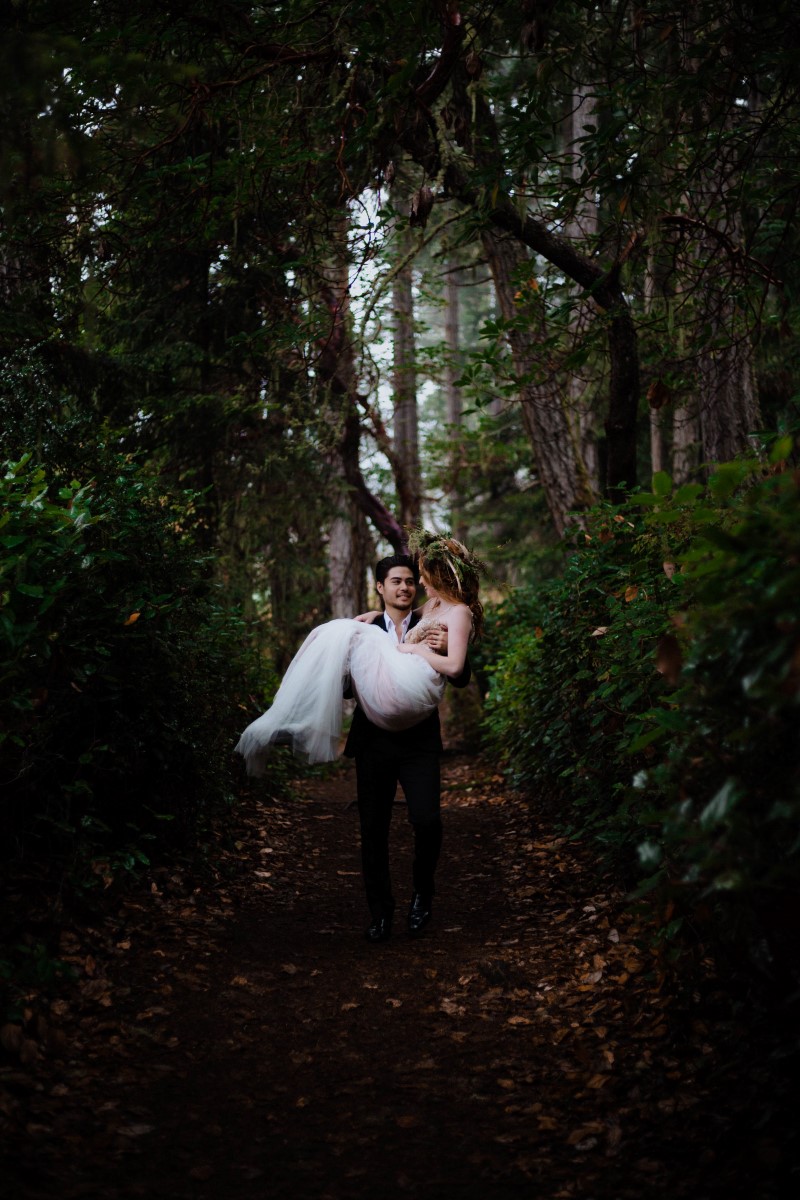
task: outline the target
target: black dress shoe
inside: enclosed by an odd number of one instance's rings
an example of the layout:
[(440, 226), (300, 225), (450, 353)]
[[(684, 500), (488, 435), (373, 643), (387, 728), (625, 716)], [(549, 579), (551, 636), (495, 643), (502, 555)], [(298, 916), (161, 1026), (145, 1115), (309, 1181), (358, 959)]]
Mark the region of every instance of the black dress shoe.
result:
[(378, 943), (388, 941), (391, 935), (392, 919), (390, 916), (383, 916), (374, 919), (366, 931), (365, 935), (367, 940), (372, 943)]
[(413, 936), (420, 934), (431, 919), (432, 913), (432, 898), (424, 896), (420, 893), (413, 893), (408, 915), (408, 932)]

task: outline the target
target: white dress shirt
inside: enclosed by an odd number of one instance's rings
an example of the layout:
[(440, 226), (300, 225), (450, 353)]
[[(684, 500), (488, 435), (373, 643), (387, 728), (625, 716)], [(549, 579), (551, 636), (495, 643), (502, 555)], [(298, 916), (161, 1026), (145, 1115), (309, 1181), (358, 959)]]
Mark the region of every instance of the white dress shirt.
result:
[[(388, 632), (393, 633), (397, 636), (396, 626), (388, 613), (384, 611), (382, 617), (385, 628)], [(412, 615), (410, 610), (408, 614), (404, 619), (401, 626), (401, 633), (399, 639), (400, 642), (404, 641), (405, 636), (408, 630)]]

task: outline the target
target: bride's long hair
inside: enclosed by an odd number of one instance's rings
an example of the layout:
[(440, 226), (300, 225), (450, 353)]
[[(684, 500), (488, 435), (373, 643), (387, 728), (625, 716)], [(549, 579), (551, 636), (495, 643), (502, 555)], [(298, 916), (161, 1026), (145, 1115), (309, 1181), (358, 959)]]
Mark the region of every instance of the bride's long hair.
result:
[(433, 534), (421, 528), (412, 532), (409, 541), (409, 550), (417, 556), (419, 567), (440, 596), (454, 603), (463, 603), (471, 610), (473, 618), (471, 641), (477, 640), (482, 635), (484, 624), (483, 606), (479, 598), (480, 573), (486, 570), (485, 565), (459, 541), (447, 534)]

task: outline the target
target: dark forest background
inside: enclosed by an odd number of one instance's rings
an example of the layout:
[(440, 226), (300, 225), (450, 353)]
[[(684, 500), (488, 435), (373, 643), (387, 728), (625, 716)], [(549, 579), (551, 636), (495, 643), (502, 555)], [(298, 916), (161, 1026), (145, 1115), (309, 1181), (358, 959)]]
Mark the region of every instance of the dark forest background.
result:
[[(717, 0), (371, 3), (119, 3), (114, 0), (5, 0), (0, 41), (0, 489), (0, 820), (4, 883), (15, 900), (4, 919), (2, 968), (10, 1012), (32, 976), (49, 970), (48, 931), (64, 904), (91, 904), (157, 857), (199, 852), (210, 825), (233, 804), (243, 776), (230, 750), (241, 727), (266, 706), (290, 657), (311, 625), (367, 606), (370, 563), (404, 544), (413, 524), (452, 529), (491, 564), (488, 636), (474, 654), (479, 687), (459, 717), (473, 745), (496, 757), (522, 789), (549, 796), (567, 834), (591, 841), (601, 870), (613, 870), (647, 911), (667, 962), (685, 965), (711, 948), (724, 965), (732, 1003), (790, 1015), (798, 979), (800, 595), (797, 440), (800, 151), (797, 7)], [(295, 767), (276, 754), (266, 794), (285, 788)]]

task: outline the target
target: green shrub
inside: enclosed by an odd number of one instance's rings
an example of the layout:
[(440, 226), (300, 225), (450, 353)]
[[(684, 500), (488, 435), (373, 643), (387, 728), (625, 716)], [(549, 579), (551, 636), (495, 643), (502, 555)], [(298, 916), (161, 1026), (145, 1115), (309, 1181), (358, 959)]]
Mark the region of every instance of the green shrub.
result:
[(567, 832), (592, 836), (640, 895), (648, 892), (672, 914), (666, 934), (673, 936), (687, 918), (712, 932), (744, 970), (761, 967), (784, 979), (797, 979), (796, 926), (800, 895), (800, 742), (797, 719), (800, 694), (800, 539), (798, 475), (779, 467), (792, 448), (786, 439), (773, 450), (773, 468), (748, 461), (720, 466), (706, 490), (695, 484), (674, 490), (667, 475), (655, 476), (653, 493), (636, 496), (621, 509), (602, 505), (588, 515), (586, 529), (574, 532), (574, 550), (560, 579), (516, 595), (493, 614), (489, 637), (494, 650), (485, 718), (486, 735), (521, 786), (551, 795)]
[[(699, 528), (681, 559), (682, 610), (677, 613), (672, 650), (681, 669), (674, 685), (642, 719), (633, 744), (649, 743), (649, 763), (635, 778), (636, 789), (647, 806), (651, 831), (639, 848), (649, 885), (668, 892), (678, 905), (676, 920), (700, 910), (711, 915), (732, 954), (780, 978), (798, 971), (796, 934), (800, 905), (800, 502), (800, 476), (787, 470), (763, 476), (759, 465), (743, 463), (721, 467), (709, 488), (720, 519)], [(666, 520), (674, 510), (669, 498), (659, 509)], [(779, 460), (788, 448), (779, 444), (773, 455)]]
[(231, 750), (250, 705), (247, 692), (265, 687), (240, 620), (227, 611), (180, 525), (180, 515), (130, 463), (107, 456), (92, 481), (55, 484), (29, 455), (6, 468), (0, 481), (0, 671), (0, 776), (3, 780), (0, 837), (17, 854), (62, 858), (89, 855), (103, 877), (147, 861), (153, 838), (191, 841), (210, 814), (230, 802), (234, 778)]
[(487, 669), (489, 684), (484, 725), (489, 743), (502, 754), (519, 784), (557, 796), (567, 826), (609, 837), (608, 822), (619, 804), (621, 790), (630, 782), (631, 764), (625, 752), (634, 718), (651, 708), (665, 685), (655, 666), (655, 648), (668, 626), (668, 599), (674, 587), (664, 570), (660, 546), (647, 532), (640, 518), (632, 518), (618, 507), (603, 504), (588, 515), (585, 528), (571, 532), (575, 546), (561, 576), (534, 589), (522, 589), (490, 615), (487, 640), (496, 656)]

